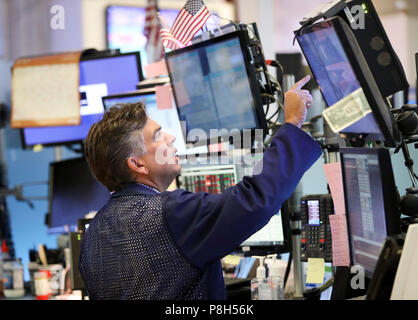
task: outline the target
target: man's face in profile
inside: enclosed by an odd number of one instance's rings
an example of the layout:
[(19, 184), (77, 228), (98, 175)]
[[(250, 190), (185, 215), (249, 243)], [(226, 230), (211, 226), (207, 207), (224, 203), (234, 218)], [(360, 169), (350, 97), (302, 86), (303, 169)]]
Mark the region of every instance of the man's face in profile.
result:
[(159, 180), (162, 179), (172, 181), (181, 171), (181, 166), (179, 163), (179, 159), (176, 155), (177, 150), (173, 144), (176, 139), (175, 137), (161, 130), (161, 126), (156, 122), (150, 118), (148, 118), (143, 130), (143, 135), (146, 153), (143, 157), (141, 157), (145, 164), (145, 166), (149, 171), (151, 177)]

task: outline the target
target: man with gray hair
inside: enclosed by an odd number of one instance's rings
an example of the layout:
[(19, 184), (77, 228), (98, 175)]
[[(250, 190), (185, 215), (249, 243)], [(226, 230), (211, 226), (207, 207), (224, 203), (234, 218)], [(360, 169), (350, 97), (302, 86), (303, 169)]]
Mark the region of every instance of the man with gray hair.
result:
[[(104, 114), (103, 119), (91, 127), (85, 146), (86, 157), (94, 176), (112, 192), (110, 200), (94, 217), (82, 241), (79, 267), (90, 299), (225, 299), (226, 295), (220, 259), (236, 248), (247, 238), (267, 224), (271, 217), (279, 211), (283, 202), (290, 197), (303, 175), (321, 155), (321, 148), (311, 137), (300, 129), (312, 100), (310, 93), (302, 88), (310, 79), (306, 77), (293, 86), (285, 95), (284, 123), (275, 135), (270, 146), (264, 153), (261, 173), (244, 179), (220, 194), (194, 193), (183, 190), (167, 191), (168, 187), (181, 170), (173, 143), (176, 138), (160, 130), (160, 125), (146, 115), (145, 106), (141, 103), (124, 105), (112, 108)], [(157, 155), (162, 155), (166, 161), (160, 162)]]

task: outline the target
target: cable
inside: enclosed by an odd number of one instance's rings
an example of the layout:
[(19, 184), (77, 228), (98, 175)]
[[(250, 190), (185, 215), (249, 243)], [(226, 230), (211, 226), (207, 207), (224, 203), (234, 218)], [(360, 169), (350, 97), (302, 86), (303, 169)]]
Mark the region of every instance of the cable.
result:
[(290, 252), (289, 255), (288, 261), (285, 273), (283, 285), (283, 289), (285, 289), (287, 282), (291, 267), (292, 259), (292, 252)]
[[(282, 110), (284, 109), (281, 102), (274, 96), (270, 94), (262, 94), (262, 96), (263, 96), (274, 99), (278, 104), (278, 107), (276, 111), (268, 118), (267, 119), (267, 121), (271, 121), (271, 120), (277, 113), (277, 117), (276, 121), (272, 122), (275, 124), (279, 120), (281, 113)], [(265, 115), (267, 116), (267, 114)]]

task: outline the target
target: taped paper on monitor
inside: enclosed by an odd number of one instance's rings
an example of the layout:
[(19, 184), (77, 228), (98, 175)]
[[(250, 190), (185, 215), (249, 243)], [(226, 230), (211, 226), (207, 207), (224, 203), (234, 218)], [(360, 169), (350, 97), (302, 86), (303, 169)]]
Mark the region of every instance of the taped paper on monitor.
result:
[(355, 91), (346, 97), (340, 100), (336, 103), (322, 112), (323, 116), (334, 133), (338, 133), (356, 122), (364, 117), (372, 111), (361, 87)]
[(147, 78), (153, 78), (161, 76), (168, 75), (168, 72), (166, 67), (165, 60), (161, 60), (161, 61), (149, 64), (144, 66), (144, 70)]
[(345, 204), (343, 184), (341, 162), (333, 162), (335, 163), (324, 164), (324, 169), (328, 184), (329, 185), (334, 206), (335, 214), (340, 214), (345, 215)]
[(156, 89), (156, 97), (157, 109), (161, 110), (174, 108), (172, 89), (171, 85), (159, 85), (161, 86), (156, 86), (155, 91)]
[(346, 215), (338, 215), (329, 215), (329, 219), (331, 231), (332, 239), (333, 266), (350, 266), (348, 231), (347, 226)]
[(12, 70), (12, 101), (11, 124), (12, 128), (75, 125), (80, 124), (79, 64), (81, 53), (77, 52), (31, 58), (27, 58), (16, 60)]

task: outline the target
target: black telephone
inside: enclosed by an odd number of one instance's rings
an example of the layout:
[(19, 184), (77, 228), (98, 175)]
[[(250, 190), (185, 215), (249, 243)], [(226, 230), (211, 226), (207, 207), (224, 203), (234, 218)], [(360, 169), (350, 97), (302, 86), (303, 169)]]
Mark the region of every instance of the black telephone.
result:
[(334, 208), (332, 198), (330, 194), (320, 194), (318, 195), (307, 195), (302, 197), (300, 209), (301, 209), (301, 261), (307, 262), (309, 258), (323, 258), (327, 262), (332, 262), (332, 242), (330, 225), (328, 216), (334, 213)]

